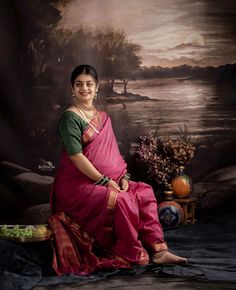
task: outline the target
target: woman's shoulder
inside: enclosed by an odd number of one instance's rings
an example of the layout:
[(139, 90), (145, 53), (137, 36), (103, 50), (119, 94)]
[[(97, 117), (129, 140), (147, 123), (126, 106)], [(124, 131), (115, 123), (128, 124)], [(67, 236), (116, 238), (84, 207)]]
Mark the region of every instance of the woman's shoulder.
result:
[(73, 123), (71, 122), (83, 125), (84, 123), (88, 124), (87, 123), (76, 111), (73, 107), (70, 107), (63, 111), (58, 120), (58, 124), (68, 122)]
[(61, 116), (67, 115), (68, 116), (73, 116), (78, 115), (79, 116), (77, 112), (76, 108), (73, 107), (75, 106), (71, 106), (69, 107), (62, 112)]
[[(63, 120), (71, 120), (77, 122), (88, 123), (83, 118), (77, 111), (77, 109), (72, 106), (70, 107), (69, 107), (63, 111), (59, 118), (59, 122), (61, 122)], [(109, 115), (104, 111), (99, 108), (99, 109), (96, 110), (98, 111), (100, 116), (104, 118), (109, 118)]]
[(77, 113), (75, 108), (73, 107), (69, 107), (63, 111), (62, 114), (61, 114), (59, 119), (64, 118), (72, 119), (76, 118), (80, 118), (81, 120), (81, 116)]

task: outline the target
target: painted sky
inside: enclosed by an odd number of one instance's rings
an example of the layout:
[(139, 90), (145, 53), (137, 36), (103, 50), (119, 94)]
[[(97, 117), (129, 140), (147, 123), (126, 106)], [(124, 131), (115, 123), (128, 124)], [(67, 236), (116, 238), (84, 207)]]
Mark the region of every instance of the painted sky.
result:
[(93, 29), (111, 27), (124, 30), (129, 40), (142, 46), (141, 54), (143, 66), (153, 66), (171, 67), (183, 64), (205, 66), (209, 65), (216, 66), (222, 65), (228, 63), (236, 63), (236, 1), (230, 0), (226, 1), (214, 0), (201, 0), (197, 1), (191, 0), (82, 0), (74, 0), (62, 9), (62, 19), (60, 23), (60, 27), (75, 30), (82, 25)]

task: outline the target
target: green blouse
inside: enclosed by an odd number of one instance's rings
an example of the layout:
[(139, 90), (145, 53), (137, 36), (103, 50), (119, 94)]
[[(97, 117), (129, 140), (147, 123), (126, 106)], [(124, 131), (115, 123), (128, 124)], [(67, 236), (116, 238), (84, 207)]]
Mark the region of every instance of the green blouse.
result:
[(58, 122), (57, 127), (57, 131), (61, 137), (63, 142), (63, 144), (69, 155), (70, 156), (77, 154), (82, 152), (82, 138), (84, 130), (88, 127), (88, 122), (84, 121), (80, 116), (75, 113), (71, 111), (65, 111), (61, 116)]

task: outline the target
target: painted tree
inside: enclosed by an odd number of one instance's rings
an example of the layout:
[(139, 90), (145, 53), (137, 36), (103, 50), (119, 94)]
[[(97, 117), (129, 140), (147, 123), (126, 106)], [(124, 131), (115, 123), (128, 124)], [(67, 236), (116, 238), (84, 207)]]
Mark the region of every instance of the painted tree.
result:
[(124, 92), (127, 93), (127, 88), (128, 80), (133, 77), (141, 62), (137, 54), (140, 48), (139, 46), (131, 43), (127, 40), (124, 31), (117, 31), (110, 29), (99, 31), (93, 31), (81, 26), (74, 32), (67, 30), (58, 29), (52, 32), (51, 39), (51, 49), (54, 53), (54, 55), (52, 54), (49, 60), (58, 78), (62, 74), (68, 73), (73, 68), (75, 64), (84, 63), (88, 63), (95, 66), (101, 78), (106, 81), (109, 89), (108, 93), (113, 91), (114, 83), (116, 79), (121, 79), (124, 84)]
[(51, 36), (50, 46), (51, 54), (48, 60), (48, 63), (51, 71), (51, 75), (55, 81), (55, 85), (58, 89), (58, 93), (61, 97), (60, 98), (60, 102), (63, 103), (67, 94), (70, 93), (69, 86), (68, 77), (64, 76), (69, 76), (72, 70), (76, 65), (83, 64), (89, 64), (93, 66), (97, 69), (99, 76), (102, 76), (100, 63), (101, 58), (96, 45), (95, 33), (91, 30), (85, 27), (81, 26), (75, 31), (68, 30), (62, 29), (57, 29), (52, 31)]
[(113, 88), (115, 80), (116, 78), (117, 80), (118, 73), (117, 69), (119, 54), (123, 45), (125, 41), (125, 36), (124, 32), (116, 31), (115, 31), (111, 29), (107, 29), (106, 31), (101, 31), (96, 33), (95, 37), (97, 54), (99, 55), (99, 66), (101, 69), (101, 77), (106, 80), (111, 92), (113, 92)]
[(129, 80), (134, 74), (139, 67), (141, 63), (139, 56), (137, 54), (140, 49), (140, 46), (129, 42), (126, 37), (125, 33), (122, 31), (115, 31), (111, 29), (105, 30), (107, 31), (97, 33), (95, 37), (96, 41), (96, 46), (97, 52), (99, 56), (100, 61), (99, 66), (101, 69), (102, 77), (107, 80), (108, 86), (113, 93), (113, 88), (115, 80), (118, 79), (122, 80), (124, 85), (124, 93), (127, 94), (127, 85)]
[(117, 71), (118, 69), (118, 78), (123, 81), (124, 91), (125, 96), (127, 93), (127, 89), (128, 81), (133, 78), (136, 74), (140, 66), (141, 62), (140, 57), (136, 54), (140, 51), (140, 46), (126, 41), (123, 45), (121, 49), (121, 53), (119, 54)]

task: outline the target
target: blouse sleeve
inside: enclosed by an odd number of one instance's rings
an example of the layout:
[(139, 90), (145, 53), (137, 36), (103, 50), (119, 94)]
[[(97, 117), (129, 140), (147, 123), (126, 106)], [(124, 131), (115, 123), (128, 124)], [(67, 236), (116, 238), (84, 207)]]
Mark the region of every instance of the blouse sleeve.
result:
[(57, 129), (59, 134), (61, 137), (64, 145), (70, 157), (71, 156), (82, 152), (82, 125), (79, 119), (74, 116), (73, 113), (67, 112), (65, 112), (61, 117), (58, 123)]

